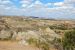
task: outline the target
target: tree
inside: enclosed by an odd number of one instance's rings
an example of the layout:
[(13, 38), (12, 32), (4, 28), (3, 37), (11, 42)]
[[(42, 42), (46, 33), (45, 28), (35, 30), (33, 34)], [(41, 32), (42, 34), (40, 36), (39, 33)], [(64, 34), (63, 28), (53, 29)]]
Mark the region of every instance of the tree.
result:
[(74, 50), (75, 44), (75, 30), (71, 30), (73, 31), (65, 32), (64, 36), (62, 40), (63, 50)]

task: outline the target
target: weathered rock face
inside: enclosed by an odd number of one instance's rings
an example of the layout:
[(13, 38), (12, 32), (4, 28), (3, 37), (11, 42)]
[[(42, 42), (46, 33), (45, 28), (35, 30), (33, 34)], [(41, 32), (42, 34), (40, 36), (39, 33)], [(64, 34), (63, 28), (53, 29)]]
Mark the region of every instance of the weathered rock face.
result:
[(47, 27), (45, 32), (47, 32), (47, 34), (54, 38), (60, 38), (60, 36), (53, 31), (53, 30), (48, 27), (48, 29)]
[[(30, 21), (30, 20), (27, 20), (27, 21), (26, 20), (25, 21), (24, 20), (19, 20), (18, 17), (17, 20), (11, 17), (11, 18), (8, 17), (8, 18), (3, 18), (0, 20), (0, 38), (8, 38), (11, 37), (12, 39), (21, 40), (21, 39), (27, 39), (27, 38), (31, 38), (31, 37), (38, 38), (41, 37), (41, 35), (49, 35), (50, 36), (50, 39), (54, 39), (55, 37), (59, 37), (59, 35), (54, 32), (53, 30), (51, 30), (49, 27), (46, 27), (46, 26), (44, 27), (44, 25), (42, 24), (42, 21), (39, 21), (39, 22), (37, 20), (32, 20)], [(39, 23), (40, 23), (41, 26), (39, 26)], [(43, 21), (43, 22), (46, 23)], [(34, 23), (34, 26), (33, 26)], [(19, 25), (20, 25), (20, 26)], [(17, 31), (16, 31), (17, 30)], [(12, 36), (12, 37), (11, 37)]]
[[(30, 38), (35, 38), (35, 39), (39, 39), (40, 38), (42, 40), (44, 39), (45, 40), (45, 38), (51, 41), (54, 40), (55, 38), (58, 38), (61, 37), (52, 30), (50, 28), (45, 28), (45, 30), (44, 31), (41, 30), (41, 31), (34, 31), (34, 30), (29, 30), (25, 32), (18, 32), (17, 36), (16, 36), (16, 40), (26, 40)], [(45, 36), (45, 38), (41, 36)], [(46, 36), (48, 36), (46, 37)]]
[(25, 32), (18, 32), (17, 37), (16, 35), (16, 40), (23, 40), (28, 39), (32, 37), (34, 38), (38, 38), (39, 36), (38, 35), (38, 31), (33, 31), (29, 30)]
[(8, 39), (12, 38), (12, 34), (13, 35), (11, 31), (7, 30), (1, 30), (0, 35), (0, 39)]
[[(4, 20), (0, 20), (0, 39), (6, 39), (10, 37), (11, 35), (9, 29), (8, 31), (9, 27), (8, 29), (7, 27)], [(7, 29), (7, 30), (6, 31), (6, 29)]]
[(13, 39), (15, 36), (15, 32), (13, 31), (16, 31), (11, 29), (11, 28), (5, 20), (0, 19), (0, 39), (9, 40), (9, 39)]
[(32, 38), (37, 41), (34, 42), (37, 43), (35, 42), (40, 40), (42, 42), (46, 42), (44, 43), (51, 44), (48, 42), (54, 41), (52, 40), (59, 37), (59, 35), (54, 32), (54, 31), (50, 29), (48, 25), (47, 24), (46, 25), (44, 21), (34, 20), (35, 19), (31, 20), (23, 20), (16, 18), (17, 19), (11, 18), (2, 18), (5, 20), (0, 20), (0, 39), (5, 40), (15, 40), (19, 41), (20, 44), (29, 45), (28, 41), (26, 40), (30, 40), (28, 39)]

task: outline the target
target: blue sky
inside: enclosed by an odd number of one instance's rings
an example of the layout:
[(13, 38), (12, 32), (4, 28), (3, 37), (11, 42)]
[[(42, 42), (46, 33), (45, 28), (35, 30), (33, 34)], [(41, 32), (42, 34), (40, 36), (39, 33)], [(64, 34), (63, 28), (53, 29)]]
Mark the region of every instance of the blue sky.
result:
[(48, 18), (65, 18), (74, 19), (75, 17), (75, 0), (0, 0), (0, 15), (10, 15), (23, 16), (34, 16)]
[(13, 5), (17, 5), (15, 6), (20, 7), (19, 1), (21, 0), (9, 0), (15, 4)]
[(65, 0), (41, 0), (41, 2), (45, 3), (54, 2), (63, 2)]
[[(40, 2), (44, 3), (42, 4), (52, 3), (59, 2), (63, 2), (65, 0), (40, 0)], [(11, 1), (18, 7), (20, 7), (20, 2), (19, 4), (20, 0), (9, 0)], [(37, 0), (33, 0), (32, 3), (33, 3)]]

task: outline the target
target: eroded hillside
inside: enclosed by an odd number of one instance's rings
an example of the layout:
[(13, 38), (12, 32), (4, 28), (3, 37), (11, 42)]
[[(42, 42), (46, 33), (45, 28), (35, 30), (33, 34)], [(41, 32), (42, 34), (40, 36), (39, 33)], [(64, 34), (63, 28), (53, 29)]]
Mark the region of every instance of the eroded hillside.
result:
[(55, 48), (55, 43), (53, 43), (56, 38), (62, 38), (65, 31), (67, 31), (75, 29), (75, 21), (70, 21), (56, 20), (50, 20), (38, 19), (32, 18), (18, 17), (0, 17), (0, 40), (4, 40), (8, 41), (6, 40), (14, 41), (18, 41), (18, 43), (19, 43), (26, 46), (31, 46), (29, 45), (34, 46), (38, 47), (36, 48), (41, 48), (41, 50), (51, 50), (49, 49), (53, 50), (51, 49), (54, 48), (54, 50), (58, 48)]

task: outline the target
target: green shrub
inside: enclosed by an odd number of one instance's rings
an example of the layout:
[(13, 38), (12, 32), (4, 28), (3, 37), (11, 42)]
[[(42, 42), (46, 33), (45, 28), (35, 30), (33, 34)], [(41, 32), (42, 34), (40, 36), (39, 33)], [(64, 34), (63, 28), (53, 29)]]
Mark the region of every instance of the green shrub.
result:
[(60, 25), (54, 25), (48, 26), (52, 29), (56, 29), (63, 30), (67, 30), (69, 28), (67, 27), (63, 24)]
[(41, 39), (31, 38), (26, 41), (30, 44), (36, 45), (35, 46), (42, 49), (43, 50), (49, 50), (49, 44), (45, 43), (47, 42), (41, 41)]
[(64, 34), (64, 36), (62, 40), (63, 50), (74, 50), (75, 44), (75, 30), (67, 32)]

